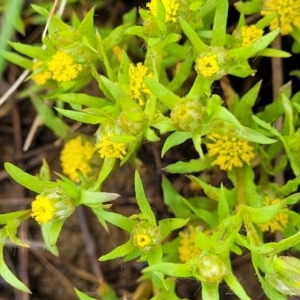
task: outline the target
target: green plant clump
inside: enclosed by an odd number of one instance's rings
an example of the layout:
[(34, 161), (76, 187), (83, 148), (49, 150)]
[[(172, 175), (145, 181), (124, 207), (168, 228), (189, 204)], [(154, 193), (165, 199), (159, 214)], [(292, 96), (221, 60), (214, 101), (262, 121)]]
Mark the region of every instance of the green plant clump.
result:
[[(256, 74), (250, 63), (255, 57), (288, 58), (293, 54), (271, 47), (272, 42), (284, 35), (289, 35), (295, 40), (291, 52), (300, 52), (300, 1), (250, 0), (235, 3), (235, 8), (241, 16), (233, 31), (227, 27), (229, 0), (152, 0), (143, 8), (133, 9), (124, 14), (122, 24), (114, 28), (103, 28), (94, 24), (95, 7), (91, 8), (81, 20), (75, 15), (67, 22), (56, 13), (41, 6), (32, 5), (33, 14), (48, 22), (40, 45), (28, 45), (10, 41), (0, 49), (1, 56), (6, 60), (28, 70), (26, 90), (22, 91), (31, 101), (44, 125), (65, 142), (60, 157), (63, 174), (56, 173), (58, 179), (51, 181), (49, 165), (44, 161), (40, 174), (33, 176), (7, 161), (5, 168), (11, 177), (21, 185), (37, 194), (31, 205), (31, 209), (0, 214), (0, 256), (0, 276), (15, 288), (27, 293), (31, 292), (9, 269), (3, 260), (3, 247), (8, 239), (20, 247), (29, 247), (17, 236), (17, 228), (32, 217), (40, 224), (46, 248), (57, 256), (59, 251), (56, 244), (65, 221), (80, 206), (86, 206), (94, 213), (103, 229), (108, 230), (108, 223), (120, 228), (128, 233), (128, 241), (99, 258), (99, 262), (120, 258), (145, 262), (141, 280), (150, 281), (153, 289), (152, 299), (180, 299), (176, 294), (176, 278), (192, 278), (201, 284), (202, 300), (219, 299), (219, 285), (225, 282), (233, 293), (243, 300), (251, 299), (232, 271), (232, 255), (240, 255), (247, 250), (250, 254), (254, 270), (265, 294), (272, 300), (286, 299), (290, 295), (300, 296), (300, 260), (281, 253), (289, 249), (300, 250), (300, 215), (291, 209), (299, 201), (300, 165), (300, 93), (292, 93), (291, 85), (287, 83), (280, 89), (277, 99), (258, 112), (253, 111), (262, 82), (257, 82), (241, 97), (231, 89), (227, 76), (245, 78)], [(139, 170), (140, 162), (136, 156), (143, 142), (153, 143), (164, 139), (161, 158), (171, 149), (191, 140), (198, 157), (189, 161), (176, 161), (163, 169), (166, 175), (161, 184), (164, 203), (170, 212), (170, 218), (158, 220), (146, 197)], [(103, 183), (118, 166), (128, 163), (135, 169), (134, 186), (139, 212), (129, 217), (112, 211), (110, 202), (120, 197), (117, 193), (109, 193), (102, 190)], [(202, 197), (184, 198), (167, 178), (168, 174), (186, 174), (193, 187), (203, 191)], [(93, 125), (95, 135), (87, 136), (72, 129), (70, 120)], [(111, 289), (98, 288), (98, 297), (102, 299), (119, 299)], [(97, 83), (101, 97), (90, 95), (82, 90), (93, 82)], [(227, 185), (213, 186), (207, 174), (222, 175)], [(281, 232), (282, 238), (275, 242), (265, 241), (264, 232)], [(214, 88), (217, 80), (228, 87), (229, 92), (221, 97)], [(289, 169), (290, 180), (280, 184), (275, 178)], [(79, 299), (93, 299), (88, 296), (76, 289)]]

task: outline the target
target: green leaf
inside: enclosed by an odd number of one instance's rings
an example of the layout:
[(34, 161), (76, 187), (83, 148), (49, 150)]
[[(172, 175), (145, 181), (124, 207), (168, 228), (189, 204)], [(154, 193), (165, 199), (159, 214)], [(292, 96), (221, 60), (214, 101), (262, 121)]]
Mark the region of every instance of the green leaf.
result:
[[(217, 188), (210, 185), (206, 183), (202, 180), (194, 176), (187, 176), (188, 178), (194, 182), (198, 183), (203, 189), (206, 195), (211, 199), (217, 201), (219, 201), (221, 196), (221, 192), (220, 188)], [(235, 205), (236, 203), (236, 193), (235, 189), (231, 189), (231, 190), (224, 188), (224, 192), (226, 197), (227, 200), (228, 198), (228, 202), (231, 207)]]
[(107, 78), (103, 76), (99, 76), (101, 77), (101, 80), (105, 86), (110, 92), (113, 96), (117, 103), (118, 103), (122, 106), (123, 110), (138, 109), (140, 109), (140, 107), (136, 102), (132, 100), (130, 96), (125, 93), (118, 85), (111, 81)]
[(164, 219), (160, 221), (159, 222), (159, 227), (163, 238), (166, 238), (172, 231), (180, 228), (186, 225), (189, 220), (189, 219), (171, 218), (167, 219)]
[(53, 133), (60, 137), (62, 137), (66, 136), (69, 132), (69, 127), (62, 119), (55, 115), (52, 109), (43, 101), (37, 96), (35, 94), (31, 94), (30, 98), (42, 121), (45, 126), (46, 126), (53, 131)]
[(9, 42), (10, 47), (11, 46), (17, 51), (22, 54), (32, 58), (35, 58), (42, 61), (46, 61), (50, 59), (51, 55), (48, 50), (42, 49), (41, 47), (37, 47), (29, 45), (21, 44), (22, 43)]
[(130, 92), (129, 72), (130, 61), (125, 51), (123, 49), (122, 53), (121, 62), (119, 67), (118, 78), (118, 84), (125, 92), (129, 94)]
[(190, 132), (185, 132), (177, 131), (173, 133), (166, 139), (166, 140), (163, 147), (161, 157), (163, 157), (166, 152), (171, 148), (178, 145), (183, 143), (187, 140), (192, 138), (192, 136)]
[(158, 263), (154, 265), (144, 268), (142, 272), (144, 273), (149, 272), (160, 272), (166, 275), (174, 277), (185, 278), (189, 278), (194, 276), (188, 267), (187, 264), (182, 264), (176, 263), (178, 264), (173, 263), (163, 262), (162, 263)]
[(193, 54), (192, 50), (187, 53), (187, 54), (180, 67), (179, 71), (177, 72), (172, 80), (167, 86), (168, 89), (173, 92), (180, 88), (190, 75), (192, 66), (193, 66), (194, 60)]
[(270, 57), (287, 58), (291, 57), (291, 54), (285, 51), (277, 49), (269, 48), (265, 48), (267, 49), (263, 49), (259, 54), (259, 56)]
[(232, 60), (234, 61), (243, 60), (241, 61), (246, 60), (251, 57), (254, 56), (262, 50), (266, 48), (276, 37), (279, 33), (279, 29), (277, 29), (273, 31), (262, 37), (258, 40), (255, 42), (239, 48), (234, 48), (227, 51), (227, 56), (226, 60), (228, 61)]
[(254, 115), (253, 114), (252, 118), (257, 124), (265, 129), (275, 136), (282, 140), (281, 134), (278, 131), (278, 130), (269, 124), (260, 119)]
[(49, 243), (51, 247), (52, 246), (56, 245), (59, 235), (62, 229), (62, 227), (65, 221), (65, 219), (63, 220), (53, 220), (49, 221), (50, 225), (49, 232), (49, 236), (45, 238), (49, 239), (48, 240), (46, 243), (46, 244)]
[(238, 103), (234, 113), (238, 120), (245, 126), (249, 126), (251, 121), (252, 111), (252, 107), (253, 107), (258, 96), (259, 90), (260, 90), (262, 81), (259, 81), (244, 95)]
[[(153, 49), (157, 52), (161, 51), (164, 47), (170, 44), (177, 42), (181, 39), (181, 36), (179, 34), (171, 33), (164, 38), (164, 39), (158, 43), (154, 45), (153, 44)], [(148, 43), (149, 47), (151, 47), (150, 41), (152, 40), (150, 39), (149, 38)]]
[(84, 123), (91, 124), (100, 124), (106, 121), (107, 119), (102, 117), (96, 116), (83, 112), (74, 111), (65, 109), (60, 109), (62, 108), (55, 107), (56, 110), (61, 114), (73, 120)]
[(96, 191), (98, 190), (101, 185), (113, 170), (116, 162), (116, 158), (104, 158), (103, 163), (101, 167), (101, 169), (98, 175), (97, 181), (96, 182), (92, 188), (91, 190)]
[(181, 218), (187, 218), (189, 217), (191, 212), (189, 208), (184, 204), (182, 196), (178, 193), (171, 183), (167, 178), (163, 176), (162, 181), (162, 186), (163, 196), (164, 202), (174, 214), (176, 217)]
[(123, 257), (135, 250), (135, 248), (130, 240), (124, 244), (120, 246), (117, 247), (109, 253), (100, 257), (99, 259), (100, 261), (104, 261), (118, 258)]
[(154, 225), (156, 225), (156, 220), (154, 214), (148, 201), (145, 195), (144, 189), (143, 186), (139, 173), (136, 171), (134, 180), (137, 203), (141, 211), (143, 218), (149, 222), (149, 224)]
[(277, 203), (277, 204), (261, 207), (256, 208), (254, 207), (245, 207), (246, 210), (250, 213), (252, 222), (256, 223), (257, 224), (263, 224), (268, 222), (272, 220), (277, 213), (278, 213), (280, 208), (285, 204), (283, 203)]
[(96, 29), (96, 38), (98, 46), (97, 48), (98, 48), (104, 63), (105, 68), (108, 76), (110, 80), (115, 81), (116, 81), (116, 78), (114, 73), (112, 69), (109, 61), (104, 49), (104, 46), (103, 41), (99, 32)]
[(29, 218), (31, 214), (31, 210), (23, 210), (19, 211), (9, 213), (1, 214), (0, 215), (0, 224), (3, 225), (7, 224), (10, 221), (17, 219), (22, 220), (20, 221), (25, 220)]
[(20, 15), (20, 13), (22, 9), (22, 5), (24, 4), (22, 0), (12, 0), (10, 1), (6, 1), (6, 6), (4, 11), (1, 16), (0, 40), (0, 81), (2, 77), (2, 73), (5, 67), (4, 58), (2, 55), (2, 51), (6, 50), (7, 48), (7, 41), (11, 39), (13, 37), (14, 31), (14, 30), (20, 22), (19, 23), (17, 22), (21, 20)]
[(183, 198), (183, 202), (187, 205), (186, 206), (190, 208), (200, 220), (202, 220), (209, 225), (209, 227), (213, 229), (217, 227), (219, 223), (218, 220), (218, 218), (206, 209), (198, 208), (193, 206), (190, 202)]
[(55, 245), (51, 245), (50, 242), (49, 235), (50, 237), (50, 232), (52, 225), (52, 223), (50, 222), (46, 222), (48, 223), (41, 224), (41, 230), (44, 242), (46, 247), (50, 252), (51, 253), (55, 256), (59, 256), (59, 251), (57, 246)]
[(195, 48), (195, 50), (199, 53), (203, 52), (208, 46), (203, 43), (196, 32), (195, 32), (189, 24), (189, 23), (185, 21), (182, 17), (179, 17), (179, 22), (184, 32), (187, 36), (192, 44)]
[(216, 11), (213, 24), (213, 33), (212, 37), (211, 46), (218, 47), (223, 47), (225, 44), (226, 30), (228, 11), (228, 4), (229, 6), (228, 0), (218, 0), (217, 5)]
[(12, 52), (6, 51), (1, 51), (0, 53), (3, 58), (8, 61), (20, 67), (25, 69), (32, 70), (33, 66), (34, 63), (30, 60), (18, 54)]
[(13, 243), (21, 247), (24, 247), (29, 248), (29, 246), (27, 243), (23, 242), (16, 236), (17, 232), (17, 229), (20, 224), (20, 221), (17, 219), (13, 220), (8, 221), (6, 228), (6, 231), (9, 238)]
[(230, 210), (227, 199), (226, 198), (224, 190), (223, 184), (221, 184), (221, 190), (219, 203), (218, 208), (219, 222), (221, 223), (222, 220), (229, 216), (230, 216)]
[(202, 171), (211, 167), (211, 163), (213, 162), (214, 158), (206, 156), (205, 154), (204, 159), (198, 158), (200, 159), (191, 159), (191, 160), (187, 162), (179, 161), (173, 164), (169, 165), (163, 169), (165, 171), (174, 174), (182, 174), (198, 172)]
[(289, 136), (293, 135), (294, 133), (294, 126), (293, 113), (293, 109), (291, 101), (288, 98), (285, 94), (286, 93), (282, 93), (280, 94), (281, 98), (281, 102), (282, 101), (286, 119), (284, 120), (288, 123), (289, 127)]
[(152, 94), (156, 96), (162, 103), (170, 109), (173, 109), (176, 104), (182, 101), (181, 98), (176, 95), (169, 90), (163, 85), (157, 81), (153, 79), (146, 77), (145, 76), (144, 81), (146, 85), (150, 90)]
[(0, 274), (3, 279), (12, 286), (17, 289), (26, 293), (30, 293), (31, 295), (31, 291), (14, 275), (9, 269), (5, 263), (3, 255), (3, 244), (0, 243)]
[(98, 218), (103, 219), (108, 222), (130, 233), (133, 229), (135, 225), (136, 225), (138, 221), (137, 220), (129, 219), (129, 218), (117, 213), (106, 211), (102, 209), (98, 208), (92, 208), (92, 210), (96, 215)]
[(80, 203), (85, 205), (90, 206), (98, 205), (105, 202), (112, 201), (120, 197), (120, 195), (114, 193), (96, 192), (82, 189), (81, 191)]
[(41, 193), (45, 190), (57, 187), (57, 184), (52, 182), (46, 182), (35, 176), (33, 176), (23, 171), (19, 168), (10, 163), (5, 163), (4, 166), (6, 170), (13, 179), (21, 185), (28, 189), (33, 191), (37, 193)]
[(251, 299), (247, 294), (243, 287), (242, 286), (236, 278), (231, 272), (228, 272), (228, 274), (224, 276), (224, 279), (227, 284), (230, 288), (235, 294), (239, 299), (244, 300), (251, 300)]
[(75, 291), (77, 296), (78, 296), (80, 300), (96, 300), (98, 299), (94, 298), (88, 296), (82, 292), (75, 288), (74, 289)]
[(61, 94), (57, 96), (58, 98), (59, 99), (66, 103), (78, 105), (82, 105), (93, 108), (97, 108), (99, 109), (110, 104), (111, 103), (102, 98), (98, 97), (96, 97), (81, 93), (71, 93), (69, 94)]

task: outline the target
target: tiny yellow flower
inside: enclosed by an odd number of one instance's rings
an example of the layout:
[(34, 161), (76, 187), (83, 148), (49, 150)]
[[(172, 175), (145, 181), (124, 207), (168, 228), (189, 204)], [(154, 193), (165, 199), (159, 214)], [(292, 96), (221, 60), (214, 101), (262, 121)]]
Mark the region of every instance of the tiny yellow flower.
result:
[(101, 141), (96, 144), (96, 148), (100, 149), (99, 150), (100, 156), (102, 158), (118, 158), (122, 159), (126, 154), (126, 143), (114, 142), (113, 142), (108, 139), (114, 136), (113, 134), (109, 136), (102, 136)]
[(230, 170), (234, 167), (242, 167), (244, 161), (249, 165), (252, 158), (256, 157), (253, 152), (253, 147), (248, 144), (248, 141), (239, 138), (235, 136), (221, 135), (216, 133), (212, 133), (207, 136), (215, 143), (210, 143), (206, 144), (208, 151), (208, 157), (214, 156), (218, 156), (216, 160), (212, 162), (212, 165), (219, 165), (221, 170)]
[(218, 65), (217, 55), (215, 54), (209, 54), (211, 55), (207, 55), (197, 58), (196, 61), (196, 71), (204, 77), (209, 79), (217, 74), (220, 70), (219, 63)]
[(130, 239), (134, 247), (139, 251), (144, 254), (148, 254), (154, 251), (161, 245), (162, 237), (159, 229), (157, 226), (149, 224), (146, 220), (141, 222), (137, 223), (131, 232), (131, 234)]
[(83, 142), (81, 136), (79, 136), (73, 139), (72, 139), (65, 144), (61, 152), (60, 157), (63, 173), (68, 176), (71, 180), (76, 181), (78, 180), (78, 175), (75, 169), (80, 169), (84, 176), (88, 176), (91, 173), (92, 169), (90, 165), (93, 155), (96, 150), (93, 144), (88, 141)]
[[(289, 217), (288, 218), (288, 214), (281, 212), (279, 212), (272, 220), (264, 224), (260, 224), (258, 225), (263, 232), (270, 231), (273, 233), (276, 231), (281, 231), (282, 233), (287, 226)], [(278, 198), (271, 200), (269, 196), (265, 196), (264, 199), (264, 206), (267, 206), (276, 204), (281, 202), (282, 200)]]
[(151, 237), (147, 234), (138, 233), (136, 236), (136, 245), (137, 243), (138, 247), (142, 247), (143, 248), (150, 244), (152, 240), (151, 241)]
[(188, 261), (201, 253), (201, 251), (195, 244), (195, 239), (196, 235), (200, 228), (189, 225), (188, 230), (179, 231), (179, 235), (180, 241), (180, 245), (178, 249), (180, 261), (184, 263)]
[[(51, 72), (46, 71), (42, 71), (32, 76), (31, 79), (38, 85), (42, 85), (46, 84), (46, 83), (50, 78), (51, 80)], [(33, 68), (34, 70), (38, 68), (42, 63), (41, 61), (38, 61), (34, 63)]]
[[(176, 22), (177, 20), (177, 14), (179, 7), (179, 5), (178, 0), (162, 0), (162, 3), (164, 7), (165, 11), (165, 22)], [(152, 0), (151, 2), (146, 4), (146, 7), (149, 8), (151, 14), (156, 17), (158, 16), (157, 7), (157, 0)]]
[(60, 82), (70, 81), (76, 78), (77, 78), (78, 75), (83, 69), (81, 64), (75, 64), (74, 62), (74, 58), (70, 55), (62, 51), (58, 51), (57, 53), (52, 56), (51, 60), (47, 63), (49, 69), (52, 73), (52, 79), (53, 79)]
[[(145, 104), (145, 97), (151, 94), (149, 90), (146, 86), (144, 82), (144, 78), (147, 74), (148, 68), (144, 66), (143, 65), (142, 63), (138, 63), (136, 67), (132, 64), (129, 65), (129, 70), (130, 90), (131, 96), (134, 100), (138, 101), (139, 105), (141, 106)], [(149, 73), (149, 77), (153, 76), (152, 72), (150, 75)]]
[(276, 28), (280, 27), (280, 34), (285, 35), (290, 34), (293, 30), (292, 24), (293, 25), (300, 30), (300, 0), (265, 0), (262, 7), (261, 14), (265, 16), (275, 12), (278, 14), (276, 18), (271, 21), (270, 28), (271, 30), (275, 30)]
[(249, 25), (251, 26), (242, 26), (241, 29), (242, 42), (242, 46), (244, 46), (248, 44), (253, 43), (262, 37), (263, 33), (263, 30), (258, 28), (254, 25)]
[(54, 202), (50, 199), (46, 197), (41, 195), (37, 195), (35, 199), (32, 203), (31, 205), (32, 207), (32, 211), (31, 215), (39, 224), (46, 223), (51, 220), (53, 219), (55, 212)]

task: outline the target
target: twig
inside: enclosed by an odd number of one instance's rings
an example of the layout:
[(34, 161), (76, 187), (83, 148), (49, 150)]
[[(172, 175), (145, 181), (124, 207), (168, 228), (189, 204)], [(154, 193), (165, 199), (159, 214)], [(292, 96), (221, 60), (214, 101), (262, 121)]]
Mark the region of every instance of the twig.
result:
[(104, 277), (103, 276), (95, 251), (95, 244), (93, 239), (90, 233), (87, 225), (87, 221), (83, 210), (82, 207), (78, 207), (76, 211), (77, 216), (82, 233), (82, 235), (87, 251), (88, 254), (92, 264), (93, 271), (97, 278), (100, 280)]

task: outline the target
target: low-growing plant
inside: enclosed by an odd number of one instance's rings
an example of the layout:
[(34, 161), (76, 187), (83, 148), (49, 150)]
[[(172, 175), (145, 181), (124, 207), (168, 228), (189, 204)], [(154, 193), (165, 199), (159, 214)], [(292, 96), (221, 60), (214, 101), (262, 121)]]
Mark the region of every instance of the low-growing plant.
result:
[[(255, 272), (264, 292), (270, 300), (287, 299), (288, 295), (300, 296), (300, 261), (296, 258), (281, 254), (291, 248), (300, 250), (300, 215), (291, 209), (299, 200), (298, 188), (300, 181), (300, 93), (292, 93), (291, 84), (286, 84), (281, 88), (275, 101), (265, 106), (259, 111), (253, 108), (257, 100), (262, 82), (257, 82), (242, 97), (232, 90), (223, 97), (214, 90), (216, 80), (228, 86), (228, 75), (245, 78), (256, 73), (251, 64), (251, 58), (261, 57), (288, 58), (290, 53), (269, 46), (279, 35), (290, 35), (294, 40), (292, 52), (300, 51), (300, 3), (296, 0), (252, 0), (238, 2), (234, 5), (241, 16), (233, 31), (227, 27), (229, 0), (152, 0), (143, 8), (133, 9), (124, 14), (122, 25), (107, 30), (93, 24), (95, 7), (90, 9), (81, 21), (74, 13), (69, 23), (41, 6), (31, 5), (34, 11), (48, 21), (49, 25), (40, 45), (34, 46), (8, 41), (13, 51), (1, 49), (1, 57), (31, 72), (26, 79), (31, 82), (22, 93), (24, 97), (29, 97), (43, 123), (65, 142), (60, 157), (63, 175), (56, 172), (58, 178), (52, 182), (49, 165), (44, 161), (40, 173), (34, 177), (7, 161), (5, 168), (11, 177), (21, 185), (37, 194), (29, 209), (0, 215), (1, 232), (0, 273), (3, 279), (17, 289), (29, 293), (29, 289), (9, 270), (3, 259), (3, 248), (8, 238), (19, 247), (28, 247), (17, 235), (18, 225), (32, 217), (40, 225), (46, 247), (55, 255), (60, 254), (56, 243), (65, 221), (80, 206), (87, 206), (95, 215), (106, 231), (109, 223), (129, 233), (128, 241), (99, 258), (100, 262), (112, 259), (137, 260), (147, 262), (142, 272), (142, 280), (150, 280), (153, 288), (152, 299), (180, 299), (176, 294), (176, 278), (193, 278), (201, 283), (202, 299), (219, 299), (219, 284), (225, 281), (229, 288), (241, 299), (251, 299), (232, 271), (232, 254), (241, 255), (246, 248), (249, 252)], [(152, 143), (165, 138), (161, 153), (162, 159), (168, 151), (191, 140), (199, 158), (188, 161), (176, 161), (163, 169), (166, 174), (162, 181), (163, 201), (170, 212), (171, 218), (158, 220), (146, 197), (141, 178), (137, 169), (134, 179), (135, 194), (139, 212), (129, 217), (112, 211), (110, 201), (118, 201), (119, 194), (103, 192), (102, 185), (118, 165), (130, 163), (133, 168), (139, 168), (138, 151), (144, 142)], [(203, 192), (201, 196), (190, 198), (180, 195), (168, 177), (168, 174), (186, 174), (192, 185)], [(70, 128), (65, 118), (97, 126), (93, 136), (87, 136)], [(206, 175), (208, 170), (217, 177), (220, 173), (229, 185), (214, 186)], [(93, 96), (81, 91), (92, 82), (96, 82), (102, 97)], [(293, 175), (283, 184), (274, 181), (274, 177), (288, 169)], [(106, 299), (117, 299), (116, 293), (107, 289), (98, 289), (99, 297)], [(278, 241), (265, 241), (264, 232), (281, 232), (282, 238)], [(80, 291), (76, 290), (79, 299), (92, 299)], [(247, 15), (257, 17), (250, 20)]]

